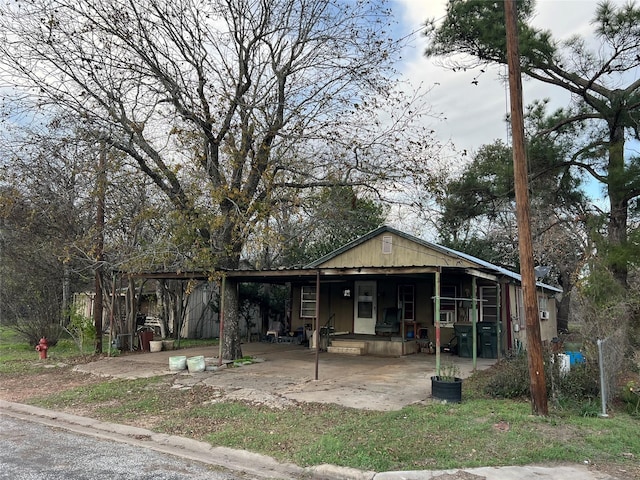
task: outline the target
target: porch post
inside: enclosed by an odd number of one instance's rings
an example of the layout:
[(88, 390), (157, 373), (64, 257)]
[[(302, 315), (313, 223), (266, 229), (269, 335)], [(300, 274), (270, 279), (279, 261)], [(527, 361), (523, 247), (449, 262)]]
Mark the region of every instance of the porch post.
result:
[(496, 341), (497, 345), (497, 358), (500, 359), (501, 357), (501, 333), (502, 329), (501, 304), (501, 286), (499, 282), (496, 282), (496, 295), (497, 323), (496, 327), (497, 337)]
[(477, 367), (477, 312), (478, 314), (477, 301), (478, 301), (476, 292), (477, 288), (477, 280), (475, 276), (472, 276), (472, 333), (473, 341), (472, 345), (473, 357), (473, 371), (475, 371)]
[(401, 330), (401, 355), (404, 356), (405, 354), (405, 330), (404, 309), (404, 301), (402, 306), (401, 313), (401, 320), (400, 324)]
[(440, 345), (441, 341), (440, 320), (440, 267), (438, 267), (435, 273), (435, 314), (435, 333), (436, 363), (436, 376), (440, 376), (440, 364), (441, 360), (440, 355)]
[(315, 348), (315, 374), (314, 379), (317, 381), (319, 378), (319, 357), (320, 345), (319, 314), (320, 288), (320, 270), (317, 270), (316, 275), (316, 287), (315, 310)]

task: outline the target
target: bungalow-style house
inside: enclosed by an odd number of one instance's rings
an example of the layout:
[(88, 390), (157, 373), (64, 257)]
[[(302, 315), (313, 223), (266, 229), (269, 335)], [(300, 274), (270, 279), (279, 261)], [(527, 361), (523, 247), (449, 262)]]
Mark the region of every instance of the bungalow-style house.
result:
[[(472, 256), (423, 240), (384, 225), (300, 269), (265, 272), (226, 272), (235, 281), (273, 281), (274, 274), (291, 283), (290, 332), (312, 332), (318, 325), (321, 332), (329, 333), (328, 349), (335, 352), (387, 355), (403, 355), (417, 352), (420, 348), (433, 348), (437, 342), (452, 349), (462, 356), (472, 356), (474, 349), (478, 357), (493, 358), (508, 350), (522, 348), (526, 343), (526, 331), (520, 275)], [(562, 290), (538, 282), (537, 287), (541, 337), (543, 342), (549, 342), (557, 335), (556, 297)]]
[[(436, 349), (440, 346), (461, 356), (495, 358), (509, 350), (519, 350), (526, 345), (526, 326), (520, 275), (472, 256), (418, 238), (384, 225), (303, 267), (266, 270), (228, 270), (224, 272), (227, 284), (260, 283), (286, 284), (290, 286), (290, 298), (286, 318), (270, 333), (263, 325), (260, 334), (285, 335), (288, 340), (305, 336), (310, 340), (310, 346), (341, 353), (387, 355), (395, 356), (415, 353), (422, 349)], [(541, 340), (549, 343), (557, 334), (556, 297), (562, 290), (537, 282), (537, 291)], [(206, 291), (208, 275), (201, 273), (159, 273), (140, 275), (146, 278), (185, 279), (199, 280)], [(216, 330), (219, 326), (214, 317), (199, 314), (195, 316)], [(201, 307), (205, 302), (196, 299), (192, 303)]]

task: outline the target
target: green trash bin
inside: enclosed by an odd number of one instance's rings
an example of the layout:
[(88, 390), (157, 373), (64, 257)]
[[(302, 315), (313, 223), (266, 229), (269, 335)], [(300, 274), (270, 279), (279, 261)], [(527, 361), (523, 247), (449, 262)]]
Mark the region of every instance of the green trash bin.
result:
[(497, 358), (497, 323), (491, 322), (482, 322), (477, 325), (480, 341), (480, 356), (483, 358)]
[(473, 328), (472, 324), (464, 324), (458, 323), (454, 324), (454, 328), (455, 334), (457, 338), (458, 350), (458, 354), (460, 357), (471, 358), (473, 355)]

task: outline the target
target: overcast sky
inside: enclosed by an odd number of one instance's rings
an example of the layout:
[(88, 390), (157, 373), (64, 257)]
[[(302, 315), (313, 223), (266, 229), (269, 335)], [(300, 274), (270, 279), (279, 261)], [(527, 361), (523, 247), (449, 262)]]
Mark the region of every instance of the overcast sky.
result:
[[(406, 51), (404, 67), (404, 75), (413, 83), (423, 82), (427, 85), (435, 85), (428, 98), (435, 112), (442, 112), (447, 120), (434, 125), (439, 138), (443, 140), (450, 140), (460, 149), (466, 149), (470, 153), (483, 144), (491, 143), (496, 139), (508, 140), (504, 121), (508, 108), (508, 89), (498, 76), (499, 70), (489, 71), (481, 76), (477, 85), (470, 83), (479, 72), (453, 72), (437, 65), (436, 60), (425, 58), (423, 54), (427, 39), (421, 36), (413, 40), (414, 48)], [(594, 15), (598, 2), (594, 0), (538, 0), (534, 25), (550, 30), (556, 39), (565, 39), (573, 35), (589, 36), (593, 29), (590, 23)], [(402, 27), (407, 32), (419, 29), (427, 18), (441, 18), (445, 12), (446, 0), (394, 0)], [(571, 97), (560, 89), (551, 87), (539, 82), (523, 79), (523, 102), (525, 106), (536, 99), (550, 98), (554, 107), (567, 106)], [(614, 0), (616, 4), (627, 3), (622, 0)]]

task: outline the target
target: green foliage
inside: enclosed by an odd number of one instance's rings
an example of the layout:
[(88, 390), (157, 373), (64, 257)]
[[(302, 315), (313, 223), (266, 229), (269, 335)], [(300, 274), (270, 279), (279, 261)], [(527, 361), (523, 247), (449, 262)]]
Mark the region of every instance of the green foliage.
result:
[(458, 378), (460, 377), (460, 370), (457, 364), (452, 362), (448, 362), (441, 365), (440, 371), (438, 376), (440, 381), (450, 382), (454, 382)]
[[(450, 0), (447, 6), (447, 15), (442, 23), (436, 28), (434, 19), (427, 21), (427, 28), (425, 34), (431, 41), (425, 52), (427, 56), (444, 56), (459, 52), (466, 53), (472, 56), (477, 56), (481, 61), (506, 62), (506, 32), (505, 27), (504, 4), (500, 1), (472, 0)], [(529, 28), (525, 28), (525, 24), (534, 14), (534, 1), (526, 0), (518, 3), (518, 13), (520, 24), (519, 32), (521, 53), (525, 58), (542, 56), (547, 57), (553, 54), (554, 49), (548, 38), (548, 34)]]
[(597, 399), (588, 399), (581, 403), (578, 412), (580, 416), (594, 418), (599, 416), (601, 412), (601, 406)]
[[(601, 183), (610, 203), (607, 226), (607, 246), (598, 250), (613, 273), (615, 280), (623, 285), (627, 283), (627, 267), (637, 259), (637, 242), (631, 249), (627, 241), (630, 207), (634, 206), (640, 190), (640, 171), (637, 158), (625, 159), (625, 141), (632, 136), (638, 138), (637, 114), (640, 86), (626, 75), (640, 67), (640, 33), (636, 27), (640, 12), (637, 4), (617, 5), (603, 2), (597, 6), (592, 26), (598, 44), (590, 51), (588, 38), (575, 37), (564, 43), (553, 39), (551, 33), (533, 27), (530, 22), (534, 14), (534, 1), (525, 1), (518, 4), (519, 26), (518, 33), (522, 72), (536, 80), (572, 93), (573, 97), (571, 106), (544, 119), (535, 105), (527, 114), (537, 116), (540, 139), (562, 136), (567, 133), (579, 135), (574, 145), (565, 138), (550, 149), (543, 144), (541, 160), (549, 159), (549, 171), (561, 172), (560, 190), (573, 191), (578, 176), (571, 171), (577, 167), (584, 174)], [(426, 55), (447, 57), (453, 70), (488, 64), (506, 64), (503, 2), (476, 0), (449, 0), (445, 18), (440, 23), (433, 19), (428, 22), (425, 33), (430, 41)], [(529, 145), (528, 155), (534, 155), (535, 140)], [(552, 196), (551, 203), (559, 203), (563, 200), (560, 196), (554, 201)], [(541, 189), (532, 182), (533, 192)], [(574, 212), (572, 216), (578, 218), (583, 212)], [(535, 161), (531, 165), (536, 172)]]
[(631, 415), (638, 417), (640, 417), (640, 386), (636, 381), (631, 380), (625, 384), (621, 391), (620, 396), (621, 401), (624, 403), (626, 411)]
[[(571, 275), (580, 268), (586, 253), (580, 235), (585, 232), (586, 202), (584, 194), (579, 190), (582, 181), (565, 162), (577, 140), (580, 129), (574, 124), (551, 137), (538, 134), (565, 117), (565, 113), (559, 110), (549, 115), (546, 102), (535, 102), (527, 109), (526, 126), (529, 134), (527, 145), (532, 221), (536, 259), (541, 265), (553, 265), (553, 278), (562, 275), (566, 289), (572, 288)], [(516, 214), (512, 150), (509, 146), (499, 141), (481, 147), (459, 177), (448, 182), (446, 196), (440, 201), (443, 211), (438, 227), (443, 244), (517, 271), (519, 267), (519, 256), (517, 251)]]
[[(19, 375), (27, 375), (33, 373), (38, 373), (42, 371), (44, 367), (43, 362), (34, 362), (39, 356), (35, 350), (34, 345), (25, 341), (22, 334), (18, 333), (15, 329), (4, 326), (0, 326), (0, 374)], [(50, 347), (48, 351), (48, 363), (55, 361), (65, 361), (70, 358), (77, 357), (78, 353), (73, 341), (65, 337), (66, 338), (60, 338), (54, 347)]]
[(500, 361), (492, 370), (492, 374), (485, 386), (485, 392), (493, 397), (514, 399), (529, 396), (530, 392), (530, 384), (528, 368), (527, 356), (526, 352), (521, 352)]
[[(572, 365), (569, 372), (559, 372), (559, 362), (551, 362), (552, 354), (549, 352), (545, 352), (545, 373), (547, 394), (550, 399), (566, 408), (573, 408), (577, 405), (588, 404), (595, 401), (599, 394), (599, 372), (597, 364), (592, 361)], [(484, 392), (494, 397), (515, 399), (530, 397), (530, 380), (527, 353), (522, 352), (502, 360), (493, 368), (484, 388)]]
[(70, 321), (65, 329), (72, 338), (81, 354), (85, 354), (84, 347), (89, 344), (91, 350), (93, 347), (93, 342), (96, 337), (96, 333), (95, 326), (92, 319), (81, 314), (77, 307), (73, 306), (69, 309), (68, 317)]
[[(471, 162), (459, 178), (449, 182), (446, 188), (448, 192), (442, 200), (443, 215), (440, 224), (440, 235), (446, 241), (456, 243), (465, 241), (469, 236), (470, 221), (482, 217), (495, 221), (500, 212), (510, 208), (510, 202), (513, 196), (513, 173), (510, 149), (500, 141), (493, 144), (482, 146)], [(456, 247), (452, 244), (447, 246)]]
[(552, 382), (553, 384), (551, 392), (556, 394), (558, 402), (565, 405), (574, 405), (582, 402), (588, 404), (592, 403), (598, 405), (598, 397), (600, 392), (599, 375), (599, 369), (597, 363), (589, 359), (583, 363), (573, 364), (568, 373), (561, 373), (555, 369), (550, 369), (550, 372), (553, 376)]
[(309, 200), (312, 205), (310, 212), (310, 221), (314, 226), (313, 235), (306, 244), (303, 254), (305, 263), (319, 258), (378, 227), (384, 223), (385, 217), (385, 211), (382, 205), (370, 199), (362, 198), (353, 187), (341, 186), (323, 188), (317, 195), (312, 196)]

